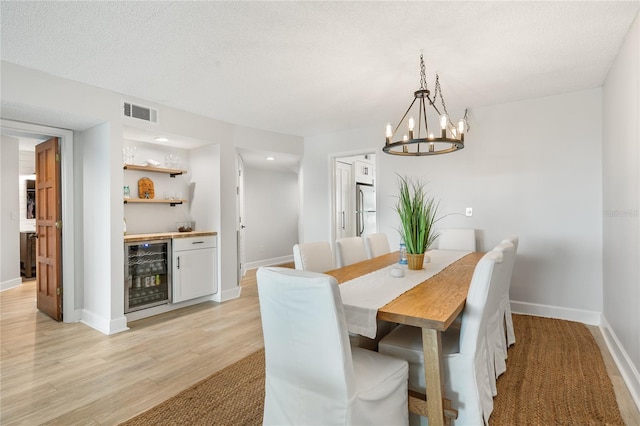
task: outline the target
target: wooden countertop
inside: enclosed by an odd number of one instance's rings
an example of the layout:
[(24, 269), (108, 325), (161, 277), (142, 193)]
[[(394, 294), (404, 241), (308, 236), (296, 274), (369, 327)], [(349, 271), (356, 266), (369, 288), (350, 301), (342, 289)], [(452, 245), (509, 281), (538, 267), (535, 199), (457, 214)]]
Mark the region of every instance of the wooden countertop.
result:
[(129, 234), (124, 236), (124, 242), (136, 242), (153, 240), (162, 239), (167, 239), (186, 238), (190, 237), (213, 236), (218, 234), (214, 231), (192, 231), (190, 232), (167, 232), (159, 233), (137, 234)]

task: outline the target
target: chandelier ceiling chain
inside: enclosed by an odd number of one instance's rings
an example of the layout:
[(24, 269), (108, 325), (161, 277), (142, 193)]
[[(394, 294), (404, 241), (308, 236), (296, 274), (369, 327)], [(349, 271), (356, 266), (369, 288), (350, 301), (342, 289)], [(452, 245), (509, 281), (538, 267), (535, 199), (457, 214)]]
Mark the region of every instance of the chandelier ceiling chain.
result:
[[(438, 75), (436, 75), (433, 97), (427, 88), (426, 75), (424, 60), (421, 53), (420, 58), (420, 89), (414, 92), (414, 98), (409, 107), (394, 130), (390, 122), (386, 127), (386, 145), (382, 148), (384, 152), (395, 155), (414, 156), (434, 155), (453, 152), (464, 148), (464, 135), (470, 130), (467, 122), (468, 110), (465, 110), (464, 117), (459, 122), (457, 128), (452, 122), (447, 110)], [(439, 117), (441, 131), (438, 137), (429, 132), (426, 108), (427, 103), (433, 108)], [(394, 141), (394, 137), (408, 116), (407, 125), (408, 134), (404, 134), (400, 140)], [(417, 124), (413, 115), (409, 115), (416, 101), (419, 100)], [(435, 103), (439, 96), (443, 112), (441, 113)], [(424, 128), (425, 135), (421, 136)]]

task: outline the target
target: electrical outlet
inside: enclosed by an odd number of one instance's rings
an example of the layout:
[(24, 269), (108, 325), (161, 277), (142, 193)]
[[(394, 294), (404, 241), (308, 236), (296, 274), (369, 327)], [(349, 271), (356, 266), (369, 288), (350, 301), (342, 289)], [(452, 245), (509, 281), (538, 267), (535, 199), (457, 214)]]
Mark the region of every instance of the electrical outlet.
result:
[(473, 216), (472, 215), (472, 209), (471, 207), (467, 207), (466, 210), (465, 215), (469, 217)]

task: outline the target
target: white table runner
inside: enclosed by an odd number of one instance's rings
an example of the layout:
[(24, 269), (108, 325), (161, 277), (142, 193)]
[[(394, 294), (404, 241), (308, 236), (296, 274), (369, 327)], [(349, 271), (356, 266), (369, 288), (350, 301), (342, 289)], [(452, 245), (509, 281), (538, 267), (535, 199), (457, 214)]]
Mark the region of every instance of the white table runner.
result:
[(426, 253), (431, 259), (422, 270), (405, 270), (405, 276), (400, 278), (391, 276), (390, 269), (400, 265), (394, 264), (389, 266), (343, 283), (339, 286), (349, 332), (362, 335), (371, 338), (375, 338), (377, 330), (376, 318), (378, 309), (427, 279), (435, 275), (450, 265), (471, 252), (465, 251), (441, 250), (432, 250)]

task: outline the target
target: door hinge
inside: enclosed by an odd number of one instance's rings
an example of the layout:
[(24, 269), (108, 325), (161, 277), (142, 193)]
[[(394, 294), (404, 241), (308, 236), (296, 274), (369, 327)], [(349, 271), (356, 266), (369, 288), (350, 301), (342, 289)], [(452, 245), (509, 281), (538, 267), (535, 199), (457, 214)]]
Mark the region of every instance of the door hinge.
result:
[(58, 162), (60, 161), (60, 154), (58, 153), (56, 153), (55, 157), (55, 161)]
[(62, 289), (59, 287), (57, 287), (56, 290), (56, 295), (59, 296), (62, 294)]
[(55, 222), (55, 225), (57, 229), (62, 229), (62, 220), (59, 220)]

